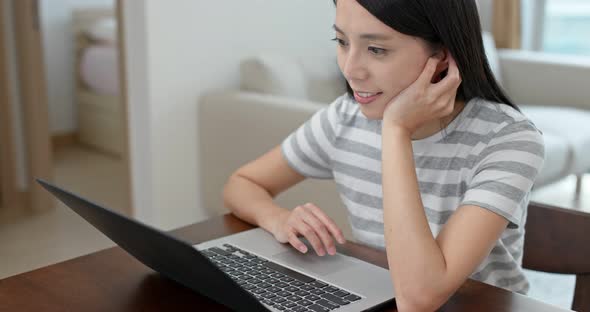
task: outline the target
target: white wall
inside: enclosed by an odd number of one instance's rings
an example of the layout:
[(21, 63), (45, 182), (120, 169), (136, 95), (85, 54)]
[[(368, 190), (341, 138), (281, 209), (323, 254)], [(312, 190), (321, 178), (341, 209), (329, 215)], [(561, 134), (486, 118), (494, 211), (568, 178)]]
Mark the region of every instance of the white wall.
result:
[(98, 7), (114, 7), (114, 0), (40, 0), (40, 15), (43, 38), (44, 59), (47, 77), (47, 88), (50, 128), (53, 134), (77, 131), (77, 110), (74, 101), (74, 89), (75, 85), (74, 74), (74, 40), (71, 29), (71, 15), (73, 10), (77, 8)]
[(131, 180), (132, 187), (131, 192), (132, 204), (135, 209), (134, 216), (144, 222), (152, 224), (156, 224), (154, 215), (152, 187), (153, 181), (152, 175), (151, 120), (149, 100), (150, 95), (148, 58), (147, 43), (147, 7), (145, 1), (122, 1), (123, 18), (122, 25), (124, 33), (125, 66), (127, 86), (127, 108)]
[[(149, 110), (149, 121), (142, 120), (133, 125), (131, 142), (137, 138), (148, 141), (131, 147), (133, 183), (140, 182), (141, 186), (134, 185), (134, 205), (138, 214), (143, 216), (143, 220), (164, 228), (170, 228), (194, 222), (206, 217), (200, 203), (199, 185), (206, 182), (198, 181), (198, 158), (196, 125), (198, 97), (206, 90), (238, 88), (238, 63), (244, 57), (260, 52), (274, 52), (306, 57), (334, 57), (334, 43), (329, 40), (333, 37), (334, 8), (331, 1), (203, 1), (181, 0), (171, 1), (147, 0), (140, 3), (125, 4), (125, 27), (134, 25), (135, 36), (142, 36), (138, 25), (145, 21), (146, 38), (140, 39), (127, 37), (127, 70), (130, 75), (129, 96), (132, 113), (135, 107), (144, 114)], [(148, 164), (150, 177), (146, 177), (138, 164)], [(133, 77), (141, 76), (141, 71), (146, 71), (140, 82), (133, 81)], [(147, 58), (147, 68), (143, 69), (137, 65)], [(134, 64), (129, 64), (131, 56)]]

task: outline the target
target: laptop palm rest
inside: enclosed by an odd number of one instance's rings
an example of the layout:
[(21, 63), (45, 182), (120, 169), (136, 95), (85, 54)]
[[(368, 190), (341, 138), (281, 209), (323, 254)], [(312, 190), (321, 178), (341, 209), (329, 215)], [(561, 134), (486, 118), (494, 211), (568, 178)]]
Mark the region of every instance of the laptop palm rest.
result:
[(284, 265), (308, 271), (319, 276), (325, 276), (351, 268), (355, 263), (349, 260), (345, 257), (339, 254), (333, 256), (327, 255), (320, 257), (311, 249), (305, 254), (302, 253), (294, 249), (291, 249), (274, 255), (273, 254), (272, 259)]

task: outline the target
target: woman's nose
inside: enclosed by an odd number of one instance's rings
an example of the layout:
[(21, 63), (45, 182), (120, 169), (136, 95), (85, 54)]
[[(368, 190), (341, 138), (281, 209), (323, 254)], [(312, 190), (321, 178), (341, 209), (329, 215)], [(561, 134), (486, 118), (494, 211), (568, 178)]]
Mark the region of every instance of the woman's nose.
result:
[(345, 58), (344, 66), (343, 70), (343, 74), (348, 81), (354, 80), (358, 80), (360, 81), (365, 80), (368, 76), (368, 72), (366, 68), (365, 64), (363, 64), (363, 60), (361, 59), (360, 55), (350, 52)]

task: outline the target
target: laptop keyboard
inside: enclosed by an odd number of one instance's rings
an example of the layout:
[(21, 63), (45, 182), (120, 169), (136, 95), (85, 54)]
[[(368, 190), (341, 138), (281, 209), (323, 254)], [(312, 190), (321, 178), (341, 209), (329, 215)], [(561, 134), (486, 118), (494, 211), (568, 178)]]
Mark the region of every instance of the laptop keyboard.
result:
[(242, 287), (256, 297), (259, 301), (280, 311), (294, 311), (298, 312), (307, 311), (320, 312), (331, 311), (361, 299), (361, 297), (346, 291), (262, 258), (231, 245), (225, 244), (222, 246), (209, 248), (201, 252)]

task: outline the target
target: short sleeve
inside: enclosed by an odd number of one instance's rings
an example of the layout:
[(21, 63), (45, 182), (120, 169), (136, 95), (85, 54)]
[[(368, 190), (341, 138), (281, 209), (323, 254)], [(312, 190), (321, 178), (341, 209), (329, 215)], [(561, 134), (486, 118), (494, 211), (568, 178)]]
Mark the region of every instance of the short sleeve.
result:
[(477, 162), (473, 170), (473, 176), (467, 186), (461, 205), (475, 205), (492, 211), (506, 218), (509, 222), (508, 228), (516, 228), (522, 226), (526, 212), (530, 192), (537, 176), (543, 165), (544, 159), (544, 145), (541, 133), (534, 125), (527, 120), (523, 120), (506, 125), (500, 130), (496, 134), (482, 151), (477, 158)]
[(322, 109), (317, 112), (301, 126), (287, 137), (282, 143), (281, 148), (284, 157), (292, 168), (304, 176), (309, 178), (326, 179), (333, 179), (330, 154), (333, 149), (333, 145), (337, 123), (337, 106), (342, 99), (341, 97), (327, 107)]

